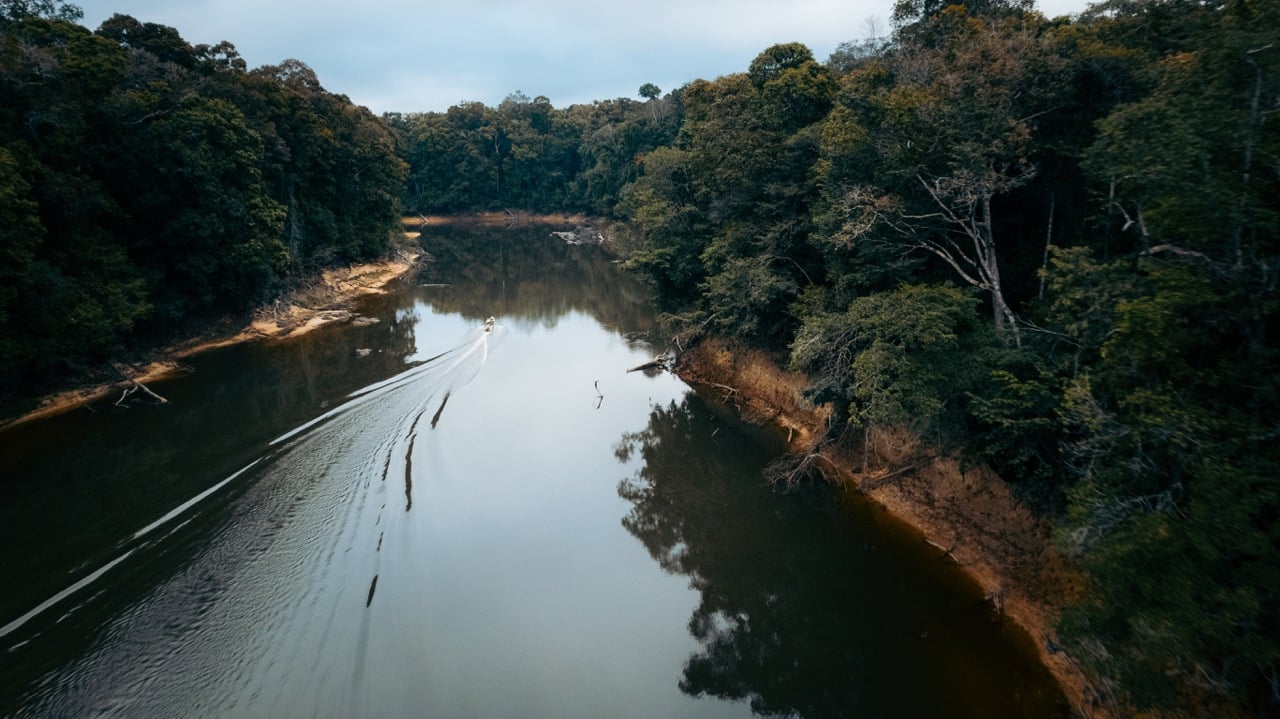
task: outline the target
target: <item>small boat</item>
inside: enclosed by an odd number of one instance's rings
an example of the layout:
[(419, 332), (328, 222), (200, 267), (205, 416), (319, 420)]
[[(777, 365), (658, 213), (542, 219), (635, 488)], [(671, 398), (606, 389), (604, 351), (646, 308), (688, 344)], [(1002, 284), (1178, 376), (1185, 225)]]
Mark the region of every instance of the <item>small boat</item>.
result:
[(496, 323), (496, 319), (491, 315), (484, 323), (484, 331), (489, 332), (493, 329)]

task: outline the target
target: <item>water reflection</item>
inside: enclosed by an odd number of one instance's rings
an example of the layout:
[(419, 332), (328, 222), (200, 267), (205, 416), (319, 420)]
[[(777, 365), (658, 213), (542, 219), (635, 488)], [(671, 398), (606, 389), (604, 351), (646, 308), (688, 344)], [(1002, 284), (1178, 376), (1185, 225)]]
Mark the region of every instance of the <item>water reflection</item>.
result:
[[(0, 434), (3, 482), (0, 616), (5, 650), (0, 657), (0, 716), (534, 715), (599, 716), (621, 701), (659, 715), (729, 716), (733, 713), (680, 695), (669, 674), (690, 643), (679, 618), (693, 605), (686, 589), (662, 575), (617, 524), (624, 505), (614, 492), (613, 438), (644, 421), (650, 397), (664, 400), (685, 391), (678, 381), (623, 372), (652, 351), (619, 338), (648, 326), (639, 291), (592, 299), (590, 293), (631, 286), (597, 248), (574, 248), (531, 234), (438, 239), (427, 244), (437, 258), (407, 290), (370, 301), (362, 310), (382, 321), (367, 327), (332, 327), (289, 343), (235, 347), (196, 357), (194, 374), (157, 386), (171, 404), (125, 412), (78, 413)], [(454, 255), (473, 246), (484, 273)], [(493, 332), (483, 332), (478, 317), (499, 316)], [(559, 274), (539, 280), (539, 267)]]
[[(415, 321), (386, 315), (381, 322), (367, 327), (343, 326), (285, 343), (230, 347), (197, 356), (190, 361), (194, 372), (154, 386), (171, 401), (160, 407), (117, 408), (107, 403), (0, 433), (0, 581), (0, 626), (116, 555), (138, 530), (262, 455), (271, 438), (345, 401), (352, 390), (403, 371), (419, 340)], [(356, 348), (379, 348), (367, 356), (358, 356)]]
[(686, 694), (748, 701), (756, 714), (814, 717), (1040, 717), (1067, 716), (1061, 697), (1045, 672), (997, 631), (974, 587), (920, 550), (920, 542), (886, 529), (870, 507), (817, 488), (782, 497), (760, 484), (761, 469), (769, 457), (759, 444), (736, 432), (695, 395), (685, 401), (653, 409), (647, 429), (626, 435), (616, 448), (619, 459), (644, 458), (636, 474), (619, 485), (619, 494), (634, 505), (623, 522), (666, 571), (686, 576), (701, 598), (687, 626), (702, 648), (685, 663), (679, 686)]
[[(464, 231), (446, 228), (422, 240), (431, 260), (409, 284), (445, 283), (445, 287), (421, 287), (367, 299), (359, 309), (380, 322), (365, 326), (339, 326), (283, 343), (238, 345), (200, 355), (189, 360), (193, 372), (155, 386), (171, 402), (163, 407), (116, 408), (109, 403), (0, 432), (0, 585), (0, 627), (117, 557), (136, 531), (261, 456), (272, 439), (348, 401), (352, 392), (400, 374), (406, 367), (424, 362), (493, 315), (501, 316), (504, 328), (552, 327), (569, 311), (587, 312), (613, 332), (643, 332), (653, 327), (640, 285), (617, 271), (607, 254), (596, 247), (571, 247), (548, 238), (546, 229)], [(437, 424), (449, 398), (446, 391), (431, 418)]]
[(592, 316), (607, 330), (623, 333), (648, 331), (654, 326), (646, 288), (631, 277), (618, 272), (606, 250), (596, 246), (569, 244), (549, 238), (546, 228), (479, 231), (446, 227), (433, 230), (421, 240), (429, 258), (419, 283), (426, 285), (414, 296), (428, 302), (439, 312), (457, 312), (478, 322), (492, 314), (516, 326), (555, 327), (560, 318), (575, 312)]
[[(533, 231), (443, 232), (423, 240), (432, 261), (402, 291), (369, 300), (362, 309), (376, 325), (332, 327), (291, 342), (227, 348), (193, 359), (194, 373), (157, 387), (171, 404), (121, 412), (83, 412), (0, 433), (0, 627), (31, 616), (5, 635), (0, 664), (0, 716), (742, 716), (749, 711), (823, 716), (1028, 715), (1027, 707), (1053, 708), (1033, 670), (1002, 641), (974, 597), (891, 533), (863, 529), (876, 523), (866, 511), (822, 492), (778, 497), (756, 485), (768, 452), (735, 431), (673, 377), (624, 372), (654, 350), (623, 339), (653, 326), (642, 288), (616, 270), (601, 248), (566, 245)], [(481, 329), (490, 314), (499, 318), (493, 334)]]

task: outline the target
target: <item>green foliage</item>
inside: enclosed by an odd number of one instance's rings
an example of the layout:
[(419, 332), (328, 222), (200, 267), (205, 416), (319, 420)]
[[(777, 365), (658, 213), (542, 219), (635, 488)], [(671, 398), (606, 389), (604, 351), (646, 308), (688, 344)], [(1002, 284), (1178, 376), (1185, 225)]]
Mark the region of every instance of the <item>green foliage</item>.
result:
[(0, 29), (0, 254), (5, 259), (0, 297), (0, 394), (36, 387), (68, 371), (84, 371), (121, 353), (192, 331), (192, 323), (249, 309), (312, 269), (329, 262), (369, 258), (381, 254), (398, 222), (397, 199), (403, 183), (403, 166), (395, 154), (394, 137), (380, 120), (323, 89), (309, 68), (294, 60), (248, 73), (231, 44), (191, 47), (175, 29), (115, 14), (96, 34), (66, 19), (79, 16), (70, 5), (9, 2)]
[(912, 425), (926, 428), (960, 405), (967, 390), (973, 387), (980, 374), (979, 366), (954, 362), (959, 353), (974, 353), (991, 339), (978, 319), (974, 297), (957, 288), (943, 285), (904, 285), (895, 291), (864, 296), (853, 301), (842, 315), (827, 314), (805, 319), (792, 345), (791, 363), (814, 378), (814, 388), (824, 392), (814, 395), (818, 401), (844, 400), (837, 404), (847, 407), (847, 420), (857, 425)]
[(1135, 292), (1139, 279), (1134, 273), (1130, 262), (1099, 263), (1094, 257), (1092, 249), (1086, 247), (1056, 248), (1049, 250), (1049, 261), (1042, 273), (1050, 300), (1042, 311), (1046, 321), (1058, 330), (1071, 348), (1075, 368), (1095, 362), (1114, 325), (1117, 308), (1121, 301)]
[(1274, 411), (1280, 398), (1270, 377), (1276, 351), (1257, 340), (1257, 325), (1274, 323), (1275, 300), (1244, 291), (1248, 284), (1209, 272), (1203, 259), (1144, 261), (1138, 279), (1113, 307), (1113, 320), (1089, 375), (1074, 382), (1066, 394), (1063, 415), (1073, 430), (1064, 446), (1076, 477), (1064, 537), (1088, 568), (1096, 591), (1072, 613), (1065, 632), (1104, 684), (1113, 683), (1116, 694), (1144, 706), (1173, 704), (1187, 685), (1206, 682), (1213, 692), (1240, 699), (1250, 696), (1275, 666), (1277, 641), (1270, 629), (1280, 620), (1274, 587), (1279, 566), (1273, 518), (1280, 509), (1279, 457), (1271, 441)]
[[(9, 309), (19, 297), (19, 289), (27, 281), (45, 230), (39, 220), (37, 203), (30, 198), (30, 185), (22, 178), (17, 161), (9, 150), (0, 148), (0, 324), (8, 323)], [(12, 352), (0, 352), (7, 357)]]
[(248, 72), (232, 45), (190, 46), (172, 29), (116, 15), (95, 35), (71, 22), (79, 9), (54, 2), (0, 2), (0, 311), (0, 389), (105, 358), (136, 338), (177, 328), (196, 314), (242, 310), (308, 270), (381, 252), (402, 204), (415, 213), (493, 209), (570, 210), (625, 217), (642, 236), (626, 265), (648, 277), (663, 309), (791, 354), (792, 364), (810, 375), (812, 399), (832, 404), (842, 424), (907, 424), (965, 444), (1052, 515), (1066, 548), (1088, 572), (1090, 589), (1063, 622), (1068, 649), (1115, 706), (1170, 707), (1188, 696), (1238, 702), (1262, 715), (1280, 708), (1278, 499), (1280, 268), (1280, 44), (1280, 5), (1272, 1), (1107, 0), (1075, 18), (1046, 19), (1021, 0), (966, 3), (903, 0), (894, 7), (894, 37), (843, 46), (824, 66), (796, 42), (768, 47), (743, 72), (691, 83), (667, 95), (646, 82), (638, 96), (556, 109), (547, 98), (514, 93), (495, 108), (464, 102), (446, 112), (377, 117), (324, 90), (312, 71), (296, 59)]
[(905, 286), (896, 292), (877, 294), (855, 300), (848, 311), (855, 334), (855, 346), (861, 346), (852, 363), (854, 422), (884, 425), (903, 425), (928, 422), (937, 418), (972, 385), (974, 367), (955, 363), (954, 358), (960, 351), (971, 351), (971, 343), (981, 338), (975, 300), (956, 288), (944, 286)]
[(1008, 481), (1018, 483), (1023, 490), (1023, 496), (1044, 509), (1060, 509), (1065, 498), (1062, 493), (1065, 477), (1061, 443), (1066, 432), (1061, 415), (1062, 391), (1060, 378), (1041, 365), (1033, 353), (1014, 351), (1001, 358), (970, 394), (968, 411), (974, 423), (971, 449)]
[(1280, 574), (1275, 563), (1277, 492), (1274, 456), (1265, 474), (1251, 473), (1224, 456), (1209, 464), (1189, 467), (1186, 494), (1175, 498), (1130, 498), (1126, 503), (1095, 492), (1077, 492), (1076, 500), (1094, 506), (1093, 522), (1109, 519), (1116, 524), (1085, 558), (1095, 588), (1088, 600), (1073, 609), (1062, 626), (1065, 636), (1116, 693), (1144, 708), (1178, 703), (1181, 686), (1197, 684), (1228, 695), (1247, 697), (1250, 687), (1267, 680), (1280, 648), (1275, 632)]
[(798, 287), (787, 275), (776, 272), (772, 267), (771, 258), (766, 257), (732, 258), (721, 271), (709, 277), (702, 289), (702, 294), (714, 319), (714, 325), (726, 334), (763, 342), (768, 346), (790, 338), (790, 326), (780, 323), (766, 324), (769, 318), (783, 316), (787, 307), (797, 294)]
[(659, 148), (645, 157), (645, 175), (629, 186), (620, 205), (644, 234), (645, 245), (629, 257), (628, 266), (644, 272), (657, 286), (660, 302), (687, 302), (694, 298), (697, 287), (706, 274), (700, 260), (706, 245), (704, 236), (705, 216), (694, 204), (689, 153), (673, 148)]
[[(1221, 262), (1254, 264), (1276, 252), (1275, 239), (1280, 232), (1280, 175), (1263, 169), (1263, 157), (1274, 158), (1280, 149), (1280, 129), (1266, 117), (1275, 111), (1275, 99), (1280, 91), (1280, 51), (1270, 30), (1280, 19), (1280, 10), (1274, 2), (1234, 2), (1206, 18), (1190, 8), (1177, 16), (1180, 36), (1175, 49), (1154, 62), (1150, 74), (1157, 79), (1152, 93), (1118, 108), (1100, 124), (1097, 141), (1089, 148), (1084, 164), (1112, 204), (1108, 209), (1123, 220), (1119, 233), (1145, 248), (1163, 243), (1205, 253)], [(1130, 16), (1128, 21), (1151, 20)]]
[(414, 212), (458, 212), (515, 208), (538, 211), (569, 210), (612, 216), (626, 186), (638, 177), (645, 154), (673, 140), (679, 120), (677, 102), (672, 96), (660, 97), (660, 89), (648, 82), (640, 88), (645, 104), (624, 98), (561, 109), (553, 108), (548, 97), (529, 98), (517, 92), (494, 109), (479, 103), (462, 103), (443, 113), (417, 113), (389, 118), (400, 135), (409, 174), (403, 204)]
[(78, 6), (56, 0), (0, 0), (0, 27), (5, 22), (19, 21), (28, 18), (56, 19), (70, 22), (74, 22), (83, 18), (83, 10)]
[[(1072, 653), (1115, 707), (1170, 707), (1193, 695), (1198, 707), (1231, 700), (1266, 714), (1280, 705), (1277, 641), (1277, 432), (1280, 380), (1275, 379), (1280, 225), (1277, 106), (1280, 54), (1271, 30), (1279, 21), (1275, 2), (1186, 3), (1114, 1), (1072, 19), (1046, 20), (1024, 3), (897, 3), (893, 40), (848, 50), (818, 73), (803, 45), (769, 47), (741, 74), (692, 83), (680, 92), (685, 117), (672, 148), (650, 151), (619, 209), (642, 228), (647, 242), (631, 263), (648, 271), (666, 308), (708, 318), (719, 330), (791, 348), (792, 364), (811, 378), (810, 396), (853, 423), (944, 428), (1056, 520), (1065, 546), (1088, 572), (1091, 588), (1062, 625)], [(1009, 341), (998, 343), (978, 314), (983, 299)], [(944, 283), (956, 277), (983, 294), (974, 297)]]

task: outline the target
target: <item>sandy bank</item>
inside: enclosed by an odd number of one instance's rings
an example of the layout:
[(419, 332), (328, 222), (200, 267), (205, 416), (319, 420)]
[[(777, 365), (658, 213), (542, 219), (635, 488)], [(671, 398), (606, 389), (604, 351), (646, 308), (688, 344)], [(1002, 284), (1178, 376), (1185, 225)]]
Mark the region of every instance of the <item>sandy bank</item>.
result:
[(1054, 622), (1063, 605), (1082, 587), (1082, 580), (1053, 546), (1048, 524), (1021, 504), (1003, 481), (986, 467), (962, 467), (958, 458), (934, 454), (914, 437), (882, 431), (866, 438), (861, 433), (844, 447), (819, 447), (830, 413), (804, 401), (800, 394), (806, 383), (803, 377), (783, 371), (765, 355), (708, 339), (681, 355), (674, 371), (687, 381), (720, 393), (725, 400), (737, 405), (745, 421), (775, 425), (786, 438), (790, 452), (813, 457), (810, 466), (852, 490), (860, 492), (920, 533), (922, 539), (962, 567), (981, 587), (989, 601), (1033, 640), (1041, 661), (1056, 678), (1077, 716), (1108, 717), (1093, 699), (1087, 679), (1055, 642)]
[(156, 352), (154, 360), (143, 364), (115, 364), (119, 380), (71, 389), (42, 398), (35, 408), (11, 419), (0, 422), (0, 428), (7, 428), (29, 421), (50, 416), (112, 397), (122, 396), (125, 392), (186, 371), (180, 360), (204, 351), (241, 342), (263, 340), (280, 340), (298, 336), (335, 322), (361, 321), (351, 308), (358, 297), (386, 292), (389, 284), (410, 271), (416, 264), (419, 252), (401, 252), (395, 259), (327, 270), (309, 287), (292, 293), (255, 311), (251, 323), (239, 329), (213, 338), (204, 337), (175, 344)]
[[(46, 417), (121, 394), (138, 384), (146, 385), (184, 371), (181, 360), (202, 351), (245, 341), (284, 339), (297, 336), (334, 322), (361, 321), (351, 310), (354, 300), (362, 295), (382, 292), (389, 283), (409, 271), (421, 253), (415, 249), (390, 260), (329, 270), (311, 286), (258, 309), (248, 325), (211, 338), (205, 337), (176, 344), (155, 352), (155, 359), (143, 364), (116, 364), (113, 380), (74, 388), (44, 397), (30, 410), (0, 407), (0, 412), (16, 416), (0, 418), (0, 430), (35, 419)], [(502, 211), (451, 216), (419, 216), (402, 218), (402, 226), (406, 240), (414, 241), (431, 228), (452, 226), (495, 227), (542, 225), (570, 228), (592, 224), (592, 218), (576, 214), (539, 214), (517, 211)]]
[(534, 225), (553, 225), (569, 227), (580, 225), (591, 224), (593, 218), (580, 214), (554, 213), (533, 213), (508, 210), (465, 214), (461, 215), (429, 216), (420, 215), (402, 218), (403, 229), (410, 234), (432, 227), (461, 226), (496, 227)]

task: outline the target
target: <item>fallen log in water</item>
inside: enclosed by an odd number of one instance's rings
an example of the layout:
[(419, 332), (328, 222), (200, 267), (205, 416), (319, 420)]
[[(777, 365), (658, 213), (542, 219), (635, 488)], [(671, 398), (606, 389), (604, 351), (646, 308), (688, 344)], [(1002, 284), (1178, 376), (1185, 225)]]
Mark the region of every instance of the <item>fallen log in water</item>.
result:
[(631, 368), (627, 370), (628, 373), (638, 371), (643, 371), (653, 369), (661, 371), (669, 371), (674, 363), (674, 357), (669, 353), (663, 353), (648, 361)]

